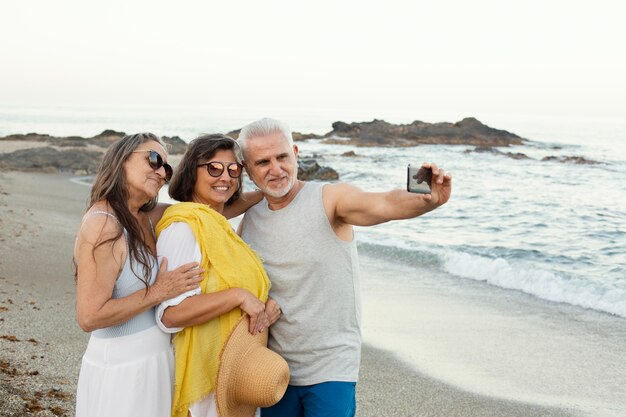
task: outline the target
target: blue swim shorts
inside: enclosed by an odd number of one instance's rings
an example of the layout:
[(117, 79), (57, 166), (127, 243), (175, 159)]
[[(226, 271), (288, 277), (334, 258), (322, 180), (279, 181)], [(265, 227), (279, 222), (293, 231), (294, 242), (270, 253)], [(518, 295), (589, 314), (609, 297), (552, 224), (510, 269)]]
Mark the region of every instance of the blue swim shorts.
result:
[(355, 382), (342, 382), (330, 381), (313, 385), (303, 386), (297, 386), (289, 385), (283, 398), (276, 405), (261, 410), (261, 417), (354, 417), (356, 413), (356, 409)]

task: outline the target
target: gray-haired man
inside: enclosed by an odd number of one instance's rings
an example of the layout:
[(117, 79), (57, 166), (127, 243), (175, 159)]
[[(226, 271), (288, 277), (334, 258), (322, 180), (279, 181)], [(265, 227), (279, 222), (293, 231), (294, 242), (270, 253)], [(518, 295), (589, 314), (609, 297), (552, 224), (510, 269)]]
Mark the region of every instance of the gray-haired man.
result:
[(270, 330), (269, 346), (287, 360), (291, 373), (290, 384), (283, 399), (275, 406), (262, 410), (262, 416), (354, 416), (356, 411), (355, 387), (358, 376), (361, 349), (359, 271), (356, 244), (353, 238), (353, 225), (365, 226), (378, 224), (392, 220), (412, 218), (431, 211), (449, 200), (452, 179), (434, 164), (423, 164), (433, 172), (432, 194), (415, 194), (400, 190), (378, 193), (365, 192), (351, 185), (343, 183), (328, 184), (304, 182), (297, 179), (297, 148), (287, 125), (274, 119), (262, 119), (244, 126), (239, 137), (247, 173), (264, 195), (264, 200), (247, 211), (241, 224), (242, 237), (262, 258), (272, 285), (270, 295), (281, 307), (283, 314)]

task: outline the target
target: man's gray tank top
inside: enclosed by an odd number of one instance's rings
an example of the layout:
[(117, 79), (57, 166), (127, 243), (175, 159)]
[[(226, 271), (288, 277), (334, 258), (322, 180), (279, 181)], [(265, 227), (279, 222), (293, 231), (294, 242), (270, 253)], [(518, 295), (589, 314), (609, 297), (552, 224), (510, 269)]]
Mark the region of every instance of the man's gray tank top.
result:
[(283, 313), (279, 321), (270, 327), (269, 347), (286, 359), (290, 368), (292, 385), (310, 385), (328, 381), (357, 382), (361, 349), (361, 315), (358, 256), (355, 241), (346, 242), (336, 236), (325, 212), (322, 199), (323, 183), (306, 183), (292, 202), (283, 209), (272, 211), (265, 200), (248, 210), (242, 222), (242, 238), (260, 255), (271, 282), (270, 296), (278, 302)]
[[(122, 298), (140, 290), (145, 291), (145, 286), (144, 281), (139, 279), (135, 273), (142, 274), (142, 265), (135, 260), (131, 258), (127, 243), (127, 255), (122, 270), (117, 279), (113, 289), (112, 298)], [(124, 336), (144, 330), (156, 325), (155, 308), (153, 307), (132, 318), (126, 322), (110, 327), (94, 330), (91, 335), (100, 338), (108, 338)], [(158, 270), (156, 260), (152, 255), (148, 254), (147, 259), (153, 263), (151, 270), (150, 285), (155, 283)], [(114, 219), (121, 225), (116, 217), (109, 213), (102, 211), (93, 211), (88, 215), (102, 214), (110, 216)], [(127, 231), (123, 227), (122, 229), (127, 242)], [(150, 218), (148, 217), (153, 235), (154, 231)]]

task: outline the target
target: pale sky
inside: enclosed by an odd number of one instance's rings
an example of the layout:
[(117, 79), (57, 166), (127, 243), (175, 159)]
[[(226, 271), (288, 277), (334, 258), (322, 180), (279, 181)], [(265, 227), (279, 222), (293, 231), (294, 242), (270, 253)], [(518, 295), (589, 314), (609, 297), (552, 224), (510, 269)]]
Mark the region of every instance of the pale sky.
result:
[(415, 113), (452, 112), (463, 114), (495, 112), (523, 114), (586, 115), (626, 118), (626, 8), (623, 1), (485, 1), (442, 0), (438, 1), (273, 1), (160, 1), (19, 0), (0, 3), (0, 105), (106, 105), (118, 103), (145, 105), (273, 106), (277, 107), (328, 108), (408, 109)]

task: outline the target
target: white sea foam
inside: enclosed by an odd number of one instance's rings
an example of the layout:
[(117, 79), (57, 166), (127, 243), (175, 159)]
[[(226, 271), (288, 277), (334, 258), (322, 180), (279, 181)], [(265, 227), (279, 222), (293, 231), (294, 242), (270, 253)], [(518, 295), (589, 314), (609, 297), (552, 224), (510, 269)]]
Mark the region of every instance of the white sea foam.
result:
[(446, 251), (442, 254), (444, 259), (443, 269), (447, 272), (456, 276), (485, 282), (502, 288), (518, 290), (549, 301), (562, 302), (626, 317), (626, 288), (613, 285), (604, 286), (594, 281), (567, 277), (532, 266), (521, 263), (514, 264), (502, 258), (490, 258), (452, 251)]
[(70, 181), (77, 184), (91, 187), (93, 182), (94, 176), (83, 176), (79, 177), (76, 177), (70, 178)]

